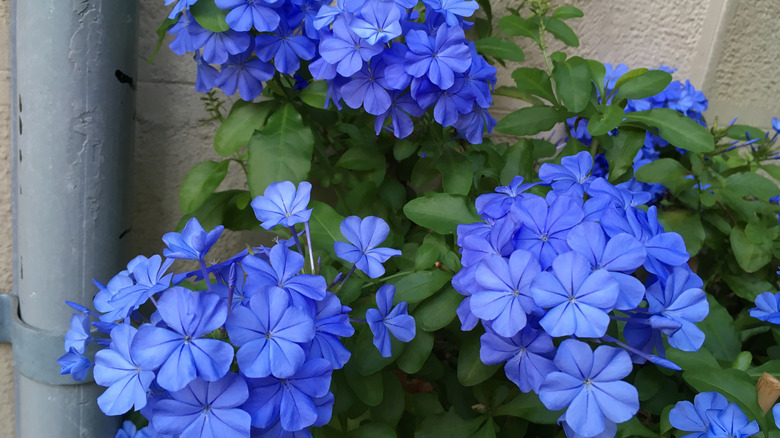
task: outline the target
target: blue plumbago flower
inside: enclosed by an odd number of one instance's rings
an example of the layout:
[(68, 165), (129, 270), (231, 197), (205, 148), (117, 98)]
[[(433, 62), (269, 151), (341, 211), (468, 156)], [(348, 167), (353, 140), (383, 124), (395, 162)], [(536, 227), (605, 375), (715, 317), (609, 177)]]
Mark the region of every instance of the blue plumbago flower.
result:
[(530, 285), (535, 276), (542, 271), (538, 262), (530, 252), (523, 250), (518, 250), (513, 252), (508, 260), (502, 257), (494, 256), (484, 258), (476, 268), (475, 276), (479, 289), (471, 295), (470, 305), (471, 311), (478, 317), (487, 321), (492, 321), (491, 326), (496, 333), (505, 337), (513, 336), (526, 326), (526, 314), (530, 313), (537, 308), (530, 293)]
[(686, 438), (707, 438), (710, 427), (710, 421), (707, 412), (712, 410), (718, 412), (724, 410), (729, 404), (726, 398), (722, 395), (716, 392), (704, 392), (696, 395), (694, 399), (694, 403), (687, 401), (679, 401), (669, 413), (669, 421), (672, 426), (681, 431), (696, 432), (683, 436)]
[(655, 206), (650, 206), (646, 212), (638, 209), (623, 210), (616, 208), (607, 208), (601, 216), (601, 224), (605, 232), (611, 237), (621, 233), (627, 233), (632, 235), (645, 245), (647, 257), (643, 266), (650, 272), (661, 277), (666, 277), (674, 267), (684, 265), (690, 257), (686, 249), (684, 241), (678, 233), (670, 232), (665, 232), (657, 217), (657, 211)]
[(443, 25), (439, 27), (434, 36), (429, 36), (425, 31), (411, 30), (406, 35), (406, 43), (409, 50), (406, 54), (405, 68), (408, 73), (416, 78), (426, 76), (432, 83), (445, 90), (451, 87), (455, 81), (455, 73), (463, 73), (471, 66), (471, 56), (462, 28)]
[(768, 292), (764, 292), (757, 296), (755, 300), (756, 307), (749, 310), (751, 316), (760, 320), (769, 322), (773, 324), (780, 324), (780, 294), (775, 294)]
[(74, 348), (72, 346), (67, 353), (57, 359), (57, 363), (61, 366), (60, 374), (70, 374), (75, 381), (83, 381), (85, 378), (92, 364), (88, 358)]
[(617, 430), (617, 425), (612, 421), (608, 419), (605, 419), (605, 426), (604, 431), (594, 436), (584, 436), (577, 433), (565, 422), (565, 414), (558, 419), (558, 424), (562, 427), (567, 438), (615, 438)]
[(739, 407), (733, 403), (729, 403), (728, 406), (719, 412), (711, 410), (707, 411), (706, 414), (710, 421), (710, 427), (708, 436), (720, 438), (745, 438), (753, 436), (760, 432), (759, 426), (755, 420), (749, 422), (748, 418)]
[(138, 433), (142, 431), (137, 431), (136, 427), (131, 421), (126, 420), (122, 424), (121, 428), (117, 432), (114, 438), (142, 438), (142, 437), (146, 438), (146, 433), (140, 434)]
[(407, 313), (407, 302), (399, 302), (395, 307), (392, 307), (395, 290), (395, 286), (387, 284), (379, 288), (376, 294), (376, 300), (378, 309), (371, 308), (366, 311), (366, 317), (369, 327), (373, 334), (373, 342), (383, 357), (391, 357), (391, 344), (388, 331), (393, 334), (396, 338), (403, 342), (409, 342), (414, 338), (416, 330), (414, 318)]
[(317, 301), (325, 298), (327, 285), (325, 278), (319, 275), (299, 274), (305, 263), (302, 255), (289, 249), (283, 245), (276, 244), (271, 250), (269, 255), (270, 263), (258, 257), (245, 257), (242, 263), (244, 269), (252, 280), (252, 284), (264, 289), (275, 287), (281, 288), (290, 295), (292, 301), (305, 309), (305, 302), (302, 297)]
[(294, 432), (313, 425), (321, 418), (317, 403), (326, 404), (331, 380), (332, 369), (327, 359), (313, 358), (304, 363), (293, 376), (283, 379), (268, 377), (251, 380), (252, 388), (244, 408), (251, 414), (251, 425), (258, 428), (268, 428), (278, 421), (283, 431)]
[(515, 224), (513, 220), (505, 217), (495, 222), (489, 229), (489, 233), (485, 236), (478, 234), (467, 235), (462, 238), (461, 242), (458, 242), (461, 249), (463, 266), (472, 266), (477, 264), (484, 258), (490, 255), (509, 256), (514, 249), (512, 245), (512, 236), (515, 231)]
[(478, 214), (494, 219), (498, 219), (504, 217), (510, 210), (513, 204), (526, 196), (523, 193), (538, 183), (524, 183), (524, 178), (520, 176), (515, 176), (512, 180), (509, 185), (496, 187), (495, 192), (481, 195), (477, 198), (475, 204)]
[(538, 391), (546, 376), (550, 373), (558, 371), (552, 360), (556, 350), (549, 335), (540, 330), (527, 326), (514, 336), (506, 337), (497, 334), (487, 325), (486, 333), (481, 336), (480, 358), (482, 362), (488, 365), (506, 362), (504, 369), (508, 378), (515, 383), (522, 392)]
[(601, 269), (609, 271), (621, 288), (615, 308), (622, 310), (631, 310), (638, 306), (645, 294), (645, 288), (641, 281), (627, 273), (632, 273), (643, 264), (646, 258), (645, 246), (632, 236), (626, 233), (617, 234), (607, 241), (601, 226), (594, 222), (583, 222), (570, 230), (567, 236), (567, 242), (571, 249), (585, 256), (594, 270)]
[(275, 10), (266, 6), (267, 3), (276, 3), (272, 2), (253, 0), (214, 0), (216, 5), (221, 9), (225, 10), (230, 9), (230, 11), (225, 18), (225, 21), (233, 31), (246, 32), (254, 27), (257, 31), (264, 32), (270, 32), (276, 29), (280, 22), (280, 16)]
[(233, 437), (250, 438), (250, 415), (240, 407), (248, 398), (249, 393), (247, 383), (239, 374), (229, 373), (217, 381), (208, 382), (198, 378), (181, 390), (170, 393), (170, 398), (158, 401), (154, 408), (151, 423), (159, 433), (173, 436), (210, 438)]
[(311, 184), (305, 181), (300, 183), (297, 189), (293, 183), (289, 181), (271, 183), (266, 189), (263, 196), (257, 197), (250, 203), (262, 227), (269, 230), (277, 225), (290, 227), (300, 223), (307, 222), (310, 218), (312, 210), (307, 208), (310, 198)]
[[(138, 256), (129, 262), (127, 266), (132, 275), (134, 285), (123, 288), (109, 298), (105, 304), (114, 310), (109, 314), (116, 314), (119, 318), (114, 317), (114, 319), (122, 319), (138, 308), (151, 297), (167, 289), (171, 284), (172, 274), (164, 275), (173, 262), (172, 258), (163, 261), (159, 255), (155, 255), (149, 258)], [(104, 297), (100, 296), (101, 302)]]
[(489, 64), (485, 59), (478, 55), (474, 43), (470, 41), (469, 48), (471, 55), (471, 64), (469, 68), (463, 75), (464, 83), (462, 91), (470, 100), (474, 100), (479, 107), (486, 108), (490, 107), (492, 103), (491, 87), (495, 85), (497, 69)]
[(447, 25), (452, 26), (459, 26), (462, 22), (461, 17), (469, 17), (480, 7), (476, 1), (466, 0), (428, 0), (424, 2), (438, 13), (444, 15)]
[(350, 308), (342, 305), (340, 301), (336, 295), (328, 293), (326, 297), (317, 303), (317, 312), (315, 318), (315, 335), (308, 355), (310, 358), (317, 357), (322, 357), (330, 361), (333, 369), (341, 369), (349, 359), (351, 355), (350, 351), (341, 343), (340, 338), (352, 336), (355, 331), (349, 321)]
[(384, 80), (385, 71), (383, 63), (381, 62), (372, 62), (371, 65), (366, 64), (357, 72), (352, 75), (352, 80), (341, 87), (342, 96), (345, 103), (351, 108), (356, 109), (362, 105), (367, 113), (378, 116), (388, 111), (391, 105), (391, 100), (390, 95), (387, 90), (388, 87)]
[(256, 58), (250, 58), (251, 50), (241, 54), (228, 56), (226, 63), (224, 63), (215, 84), (227, 94), (232, 95), (238, 90), (242, 100), (251, 101), (260, 96), (262, 89), (262, 82), (267, 81), (273, 77), (274, 73), (274, 67), (269, 63)]
[(233, 359), (233, 349), (230, 344), (216, 339), (206, 339), (201, 337), (224, 325), (227, 314), (227, 307), (216, 293), (194, 292), (182, 287), (174, 286), (166, 291), (157, 302), (157, 311), (167, 327), (158, 327), (147, 324), (142, 325), (135, 336), (131, 348), (134, 360), (143, 368), (160, 368), (157, 373), (157, 381), (160, 386), (169, 391), (179, 391), (198, 376), (208, 381), (214, 381), (223, 377), (228, 371)]
[(667, 279), (659, 279), (647, 288), (646, 296), (649, 314), (661, 317), (672, 322), (667, 328), (662, 329), (672, 347), (685, 351), (696, 351), (703, 345), (705, 334), (693, 323), (702, 321), (708, 314), (709, 308), (705, 293), (701, 288), (703, 284), (702, 280), (687, 267), (676, 267)]
[(90, 334), (90, 321), (88, 315), (80, 314), (73, 314), (70, 323), (70, 328), (65, 336), (64, 348), (67, 353), (72, 348), (80, 353), (84, 353), (87, 345), (93, 340)]
[(251, 36), (246, 32), (237, 32), (232, 30), (228, 30), (224, 32), (210, 32), (203, 46), (203, 58), (206, 62), (214, 64), (224, 64), (228, 59), (229, 55), (236, 55), (246, 52), (249, 48), (252, 42)]
[(481, 144), (484, 133), (491, 133), (497, 122), (490, 114), (487, 109), (475, 104), (472, 111), (459, 115), (459, 119), (453, 126), (461, 137), (473, 144)]
[(172, 26), (167, 32), (175, 36), (174, 40), (169, 44), (170, 49), (175, 53), (180, 56), (187, 52), (195, 51), (203, 47), (212, 32), (200, 26), (189, 12), (185, 11), (181, 16), (175, 25)]
[(196, 61), (197, 71), (195, 90), (199, 92), (208, 92), (216, 85), (220, 72), (214, 67), (206, 62), (202, 57), (198, 49), (192, 57)]
[(262, 34), (257, 36), (255, 40), (256, 53), (257, 57), (264, 61), (274, 60), (274, 65), (277, 71), (286, 74), (291, 74), (297, 71), (300, 67), (300, 63), (299, 59), (310, 60), (315, 56), (316, 50), (316, 46), (312, 40), (305, 36), (295, 34), (295, 29), (288, 25), (286, 20), (282, 20), (273, 34)]
[[(461, 77), (457, 77), (451, 87), (438, 93), (436, 103), (434, 107), (434, 119), (443, 126), (453, 126), (458, 120), (460, 115), (470, 112), (473, 108), (473, 99), (470, 99), (469, 93), (463, 90), (465, 80)], [(417, 81), (421, 83), (428, 81)]]
[(401, 16), (399, 8), (393, 3), (379, 0), (369, 0), (364, 4), (360, 10), (360, 16), (352, 20), (349, 24), (350, 29), (358, 36), (370, 44), (385, 43), (401, 35), (402, 31), (400, 21)]
[[(389, 92), (391, 102), (389, 109), (385, 112), (377, 116), (375, 120), (375, 129), (377, 136), (386, 124), (387, 118), (390, 116), (393, 133), (396, 138), (406, 138), (413, 132), (414, 128), (413, 122), (410, 116), (418, 117), (422, 116), (425, 112), (412, 97), (409, 93), (393, 90)], [(385, 68), (385, 75), (389, 72)]]
[(601, 270), (593, 271), (585, 257), (576, 252), (570, 251), (556, 257), (552, 264), (552, 272), (541, 272), (535, 277), (531, 286), (531, 295), (538, 306), (549, 309), (539, 324), (553, 337), (572, 335), (579, 337), (600, 337), (605, 334), (609, 321), (608, 312), (614, 308), (619, 292), (618, 284), (607, 271)]
[(515, 248), (528, 250), (535, 254), (544, 269), (548, 268), (556, 256), (570, 249), (566, 241), (566, 235), (571, 228), (581, 222), (584, 216), (582, 209), (575, 199), (568, 196), (563, 195), (556, 197), (548, 206), (548, 201), (538, 196), (531, 196), (521, 199), (514, 210), (522, 225), (514, 237)]
[(147, 404), (147, 392), (156, 375), (152, 370), (141, 367), (134, 359), (131, 350), (131, 345), (137, 331), (134, 327), (127, 324), (119, 324), (111, 332), (111, 342), (110, 347), (97, 352), (95, 356), (95, 367), (93, 372), (96, 384), (107, 387), (105, 392), (97, 398), (98, 405), (103, 413), (110, 416), (124, 414), (132, 408), (139, 410)]
[(382, 52), (382, 45), (378, 44), (371, 44), (358, 36), (349, 28), (343, 19), (337, 19), (333, 25), (333, 37), (322, 39), (319, 46), (319, 50), (320, 54), (325, 61), (336, 66), (337, 72), (343, 76), (348, 77), (359, 71), (362, 67), (364, 62), (369, 60)]
[(776, 133), (780, 134), (780, 118), (774, 117), (771, 119), (771, 123), (772, 127), (775, 132)]
[(161, 240), (169, 247), (163, 250), (163, 255), (168, 258), (175, 259), (179, 259), (202, 260), (206, 254), (216, 242), (225, 228), (221, 225), (217, 226), (211, 231), (207, 233), (196, 218), (192, 217), (187, 223), (181, 233), (173, 232), (166, 233)]
[(362, 219), (356, 216), (350, 216), (341, 221), (340, 230), (349, 243), (341, 242), (334, 242), (334, 248), (337, 256), (346, 261), (355, 264), (356, 268), (365, 273), (371, 278), (377, 278), (384, 274), (385, 270), (382, 264), (391, 257), (401, 255), (401, 251), (390, 248), (377, 248), (387, 237), (389, 233), (389, 227), (383, 219), (373, 216)]
[(188, 10), (191, 5), (195, 4), (197, 0), (166, 0), (165, 5), (167, 6), (175, 2), (177, 2), (167, 18), (172, 19), (176, 17), (176, 15), (185, 10)]
[(239, 307), (232, 312), (225, 325), (232, 344), (241, 347), (236, 354), (237, 362), (243, 374), (248, 377), (264, 377), (272, 375), (282, 379), (294, 375), (305, 361), (306, 355), (302, 346), (314, 338), (314, 321), (306, 312), (299, 308), (290, 306), (288, 295), (281, 288), (272, 288), (266, 293), (257, 293), (252, 296), (248, 307)]
[(625, 422), (635, 415), (639, 407), (638, 392), (633, 386), (620, 380), (628, 375), (632, 370), (633, 366), (626, 351), (607, 346), (600, 346), (594, 352), (586, 343), (572, 339), (565, 339), (561, 343), (553, 361), (560, 371), (548, 374), (538, 391), (540, 400), (550, 410), (567, 409), (564, 415), (565, 421), (577, 434), (588, 437), (593, 437), (604, 431), (607, 425), (607, 420), (617, 423)]
[(595, 178), (590, 176), (593, 165), (593, 161), (591, 156), (588, 152), (582, 151), (573, 156), (566, 156), (561, 159), (561, 165), (549, 163), (545, 163), (540, 166), (539, 173), (539, 177), (543, 182), (551, 184), (553, 189), (558, 192), (564, 193), (572, 191), (572, 196), (582, 196), (585, 189)]

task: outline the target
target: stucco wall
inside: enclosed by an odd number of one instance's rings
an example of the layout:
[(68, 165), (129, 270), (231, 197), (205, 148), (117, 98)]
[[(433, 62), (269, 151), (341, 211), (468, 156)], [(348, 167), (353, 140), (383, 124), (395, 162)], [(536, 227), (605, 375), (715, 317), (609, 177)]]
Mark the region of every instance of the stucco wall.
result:
[[(569, 52), (611, 63), (625, 63), (631, 67), (655, 67), (662, 65), (677, 67), (676, 79), (690, 78), (697, 88), (703, 89), (712, 102), (709, 117), (717, 113), (728, 120), (741, 113), (743, 122), (767, 127), (771, 116), (780, 116), (780, 87), (777, 73), (780, 69), (780, 57), (774, 56), (780, 43), (780, 22), (776, 18), (776, 0), (577, 0), (568, 2), (585, 10), (586, 17), (571, 22), (581, 41), (580, 48)], [(135, 158), (134, 162), (132, 252), (148, 255), (161, 252), (160, 236), (175, 226), (179, 219), (177, 186), (193, 164), (206, 158), (217, 158), (210, 145), (216, 125), (202, 123), (207, 116), (197, 94), (193, 91), (194, 67), (190, 57), (177, 57), (164, 46), (152, 65), (145, 63), (156, 42), (156, 29), (168, 10), (161, 0), (141, 0), (141, 20), (139, 32), (139, 61)], [(0, 0), (0, 266), (11, 267), (9, 91), (9, 0)], [(13, 437), (13, 394), (12, 359), (8, 345), (0, 345), (0, 438)], [(11, 291), (11, 274), (9, 268), (0, 272), (1, 292)], [(494, 111), (497, 116), (510, 111), (517, 102), (498, 100)], [(540, 64), (540, 58), (533, 47), (523, 42), (529, 64)], [(493, 8), (497, 15), (515, 0), (497, 0)], [(509, 71), (502, 71), (500, 81), (510, 85)], [(240, 179), (225, 182), (225, 186), (241, 186)], [(236, 242), (246, 236), (233, 236), (229, 241)]]

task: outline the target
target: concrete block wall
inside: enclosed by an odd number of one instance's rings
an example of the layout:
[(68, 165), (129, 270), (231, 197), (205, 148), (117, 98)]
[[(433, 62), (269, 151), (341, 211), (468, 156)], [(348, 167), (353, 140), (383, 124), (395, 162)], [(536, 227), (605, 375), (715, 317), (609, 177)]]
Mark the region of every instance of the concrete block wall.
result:
[[(772, 116), (780, 116), (780, 57), (774, 55), (780, 45), (780, 20), (776, 19), (777, 0), (573, 0), (564, 2), (582, 8), (586, 17), (571, 22), (581, 41), (581, 47), (567, 52), (616, 64), (622, 62), (633, 68), (665, 65), (677, 68), (676, 79), (689, 79), (710, 98), (711, 105), (707, 118), (718, 116), (727, 121), (739, 114), (742, 122), (767, 127)], [(204, 159), (217, 159), (211, 144), (216, 125), (202, 123), (207, 117), (194, 86), (195, 68), (190, 56), (178, 57), (164, 46), (152, 64), (145, 63), (156, 43), (156, 29), (169, 10), (162, 0), (140, 0), (139, 59), (133, 194), (132, 254), (151, 255), (162, 251), (161, 235), (174, 228), (179, 218), (178, 185), (192, 165)], [(0, 292), (11, 291), (11, 258), (9, 80), (9, 0), (0, 0), (0, 266), (9, 267), (0, 272)], [(0, 343), (0, 438), (14, 437), (13, 366), (10, 346)], [(497, 101), (493, 114), (499, 117), (515, 108), (518, 102), (502, 99)], [(540, 64), (541, 60), (535, 48), (522, 41), (527, 58), (526, 65)], [(515, 0), (494, 0), (493, 10), (498, 16), (508, 6), (516, 4)], [(247, 235), (232, 235), (223, 246), (237, 248)], [(501, 83), (511, 85), (510, 69), (499, 72)], [(224, 182), (225, 187), (241, 187), (240, 177)]]

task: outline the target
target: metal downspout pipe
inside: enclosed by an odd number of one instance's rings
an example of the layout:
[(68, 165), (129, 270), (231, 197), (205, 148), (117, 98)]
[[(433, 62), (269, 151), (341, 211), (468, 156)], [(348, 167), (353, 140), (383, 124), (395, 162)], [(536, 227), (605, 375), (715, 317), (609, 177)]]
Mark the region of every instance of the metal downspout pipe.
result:
[(54, 347), (68, 329), (71, 310), (63, 302), (68, 300), (90, 305), (96, 290), (91, 278), (107, 281), (127, 263), (126, 245), (130, 223), (129, 198), (135, 103), (138, 0), (11, 0), (11, 115), (14, 263), (13, 267), (14, 293), (19, 298), (19, 322), (15, 307), (2, 325), (17, 325), (8, 336), (15, 354), (16, 438), (60, 437), (64, 438), (113, 437), (118, 420), (101, 414), (95, 400), (104, 390), (93, 383), (74, 383), (69, 376), (58, 376), (59, 366), (54, 362), (65, 350)]

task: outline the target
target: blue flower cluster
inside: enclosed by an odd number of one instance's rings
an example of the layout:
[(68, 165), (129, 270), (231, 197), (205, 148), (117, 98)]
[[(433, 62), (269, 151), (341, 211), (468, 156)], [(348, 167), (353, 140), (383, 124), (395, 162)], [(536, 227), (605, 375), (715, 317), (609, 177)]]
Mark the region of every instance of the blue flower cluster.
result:
[(477, 54), (474, 44), (466, 40), (464, 33), (472, 24), (463, 20), (479, 8), (474, 0), (423, 0), (424, 10), (419, 9), (417, 0), (339, 0), (334, 3), (323, 0), (199, 0), (203, 2), (214, 1), (219, 8), (228, 11), (225, 20), (230, 29), (223, 32), (213, 32), (201, 27), (189, 11), (192, 0), (179, 0), (169, 18), (180, 17), (168, 32), (177, 36), (169, 47), (178, 55), (193, 51), (197, 66), (196, 91), (207, 92), (216, 86), (232, 96), (237, 90), (243, 100), (252, 101), (262, 93), (263, 84), (278, 72), (304, 80), (296, 73), (305, 62), (313, 78), (327, 80), (329, 100), (340, 110), (342, 101), (351, 108), (361, 108), (376, 117), (375, 130), (389, 129), (400, 139), (408, 136), (415, 130), (411, 117), (419, 117), (432, 107), (434, 119), (443, 126), (454, 126), (460, 135), (472, 143), (481, 143), (483, 132), (490, 132), (496, 123), (487, 110), (492, 103), (491, 90), (496, 81), (496, 70)]
[(756, 421), (750, 421), (737, 405), (729, 402), (724, 396), (716, 392), (704, 392), (695, 396), (694, 403), (687, 401), (678, 402), (669, 413), (669, 420), (671, 425), (682, 431), (693, 432), (682, 437), (684, 438), (699, 438), (736, 437), (745, 438), (756, 435), (760, 430)]
[[(699, 350), (705, 335), (696, 325), (710, 312), (701, 279), (686, 265), (689, 258), (681, 235), (665, 231), (657, 218), (655, 206), (644, 210), (636, 208), (650, 200), (650, 193), (631, 191), (590, 175), (593, 162), (587, 151), (561, 160), (562, 165), (542, 164), (539, 173), (542, 183), (524, 183), (522, 177), (515, 177), (511, 184), (476, 199), (476, 208), (485, 222), (459, 226), (457, 239), (464, 267), (453, 277), (452, 284), (465, 297), (457, 311), (464, 330), (471, 330), (480, 321), (486, 332), (481, 338), (480, 357), (485, 364), (505, 363), (505, 374), (524, 392), (535, 391), (550, 410), (567, 409), (560, 420), (571, 436), (591, 437), (613, 434), (617, 424), (628, 420), (638, 411), (639, 403), (636, 388), (621, 380), (631, 372), (633, 364), (647, 361), (673, 369), (680, 368), (664, 358), (664, 336), (670, 346), (686, 351)], [(606, 334), (612, 321), (623, 324), (623, 341)], [(544, 197), (527, 192), (534, 186), (543, 184), (552, 186)], [(585, 339), (618, 346), (601, 345), (593, 351)], [(556, 349), (552, 338), (566, 337)]]
[[(293, 230), (294, 242), (280, 242), (270, 248), (254, 248), (213, 266), (205, 266), (204, 257), (220, 236), (222, 227), (206, 232), (195, 218), (190, 220), (181, 233), (166, 233), (164, 256), (138, 257), (105, 285), (96, 282), (99, 291), (94, 300), (95, 312), (83, 306), (69, 303), (78, 313), (73, 315), (65, 341), (65, 354), (58, 360), (64, 373), (70, 373), (77, 381), (85, 378), (92, 363), (85, 355), (87, 345), (95, 340), (103, 346), (94, 356), (94, 382), (107, 388), (96, 402), (105, 415), (121, 415), (134, 408), (149, 420), (149, 426), (139, 431), (126, 423), (116, 437), (310, 437), (309, 427), (329, 423), (334, 397), (330, 391), (331, 373), (345, 365), (351, 355), (340, 339), (354, 335), (348, 308), (329, 289), (338, 290), (357, 268), (373, 278), (384, 274), (383, 262), (401, 251), (378, 247), (390, 231), (383, 219), (348, 217), (341, 226), (348, 242), (339, 242), (336, 253), (354, 266), (347, 276), (330, 284), (314, 268), (307, 272), (304, 255), (289, 248), (294, 244), (301, 248), (294, 226), (303, 223), (308, 242), (309, 199), (310, 185), (304, 182), (297, 189), (291, 182), (274, 183), (251, 204), (265, 229), (280, 225)], [(391, 355), (389, 332), (405, 343), (415, 337), (415, 322), (403, 301), (391, 310), (395, 286), (385, 284), (376, 294), (378, 309), (367, 309), (366, 318), (377, 348), (386, 356)], [(177, 275), (166, 273), (175, 259), (198, 260), (201, 270)], [(188, 276), (205, 280), (206, 290), (193, 290), (182, 286)], [(139, 308), (148, 301), (156, 308), (150, 316)], [(90, 324), (106, 336), (92, 337)]]
[[(625, 108), (625, 112), (645, 111), (656, 108), (669, 108), (677, 111), (705, 126), (703, 112), (708, 108), (708, 99), (687, 80), (685, 82), (673, 81), (659, 94), (641, 99), (629, 99)], [(670, 143), (654, 133), (647, 132), (644, 145), (638, 152), (634, 160), (633, 167), (635, 171), (644, 165), (659, 158), (661, 149)], [(605, 63), (606, 72), (605, 81), (605, 95), (611, 96), (616, 84), (619, 78), (629, 71), (628, 67), (622, 63), (614, 67), (610, 63)], [(572, 118), (567, 120), (570, 136), (589, 146), (592, 138), (587, 129), (588, 121)], [(633, 178), (629, 181), (619, 185), (633, 191), (644, 191), (649, 192), (655, 197), (665, 190), (662, 184), (645, 183), (637, 181)], [(602, 157), (596, 161), (602, 169), (594, 170), (596, 174), (604, 175), (607, 171), (606, 161)], [(671, 74), (677, 70), (664, 66), (658, 68)], [(611, 98), (605, 103), (610, 103)]]

